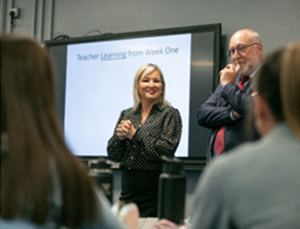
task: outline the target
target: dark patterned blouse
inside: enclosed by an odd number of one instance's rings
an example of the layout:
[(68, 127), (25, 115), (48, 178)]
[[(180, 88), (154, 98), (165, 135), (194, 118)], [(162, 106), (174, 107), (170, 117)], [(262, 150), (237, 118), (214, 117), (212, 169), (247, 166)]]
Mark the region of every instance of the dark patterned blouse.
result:
[(163, 104), (159, 103), (154, 105), (145, 122), (141, 126), (141, 110), (137, 109), (134, 113), (131, 108), (122, 111), (116, 126), (120, 123), (121, 120), (130, 120), (136, 129), (137, 130), (131, 141), (130, 139), (121, 140), (114, 134), (108, 142), (107, 151), (110, 159), (116, 162), (120, 162), (120, 167), (121, 169), (125, 168), (129, 170), (140, 170), (161, 171), (163, 162), (161, 158), (162, 154), (168, 157), (173, 157), (180, 141), (182, 128), (182, 122), (180, 114), (178, 110), (169, 105), (164, 106)]

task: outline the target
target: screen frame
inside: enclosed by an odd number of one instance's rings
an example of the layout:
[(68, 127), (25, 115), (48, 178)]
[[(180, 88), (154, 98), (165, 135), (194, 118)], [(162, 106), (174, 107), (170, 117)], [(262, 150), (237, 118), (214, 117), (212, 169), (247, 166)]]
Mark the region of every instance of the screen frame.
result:
[[(48, 49), (65, 45), (84, 43), (103, 41), (118, 40), (136, 38), (152, 37), (166, 35), (182, 34), (186, 33), (213, 32), (214, 36), (213, 59), (214, 64), (213, 69), (213, 84), (211, 90), (212, 93), (216, 87), (218, 83), (218, 73), (220, 68), (221, 62), (221, 39), (222, 27), (220, 23), (215, 24), (201, 25), (192, 26), (188, 26), (171, 28), (166, 28), (151, 30), (135, 31), (131, 32), (119, 33), (107, 33), (99, 35), (93, 36), (81, 37), (77, 37), (65, 39), (49, 40), (44, 42), (45, 47)], [(202, 169), (205, 164), (206, 160), (206, 156), (200, 157), (189, 157), (179, 157), (184, 161), (185, 165), (185, 169), (190, 170), (195, 170)], [(65, 93), (65, 85), (60, 83), (61, 84), (56, 83), (56, 87), (57, 105), (60, 110), (64, 105), (64, 98), (59, 97)], [(91, 156), (77, 156), (84, 160), (94, 159), (97, 157)], [(64, 114), (59, 113), (58, 115), (63, 127), (64, 118)], [(62, 66), (54, 66), (58, 68)]]

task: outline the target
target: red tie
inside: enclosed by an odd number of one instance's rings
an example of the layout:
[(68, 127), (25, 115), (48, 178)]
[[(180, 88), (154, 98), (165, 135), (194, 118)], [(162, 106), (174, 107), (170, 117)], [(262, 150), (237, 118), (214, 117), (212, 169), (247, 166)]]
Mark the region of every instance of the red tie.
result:
[(219, 155), (223, 152), (225, 148), (224, 139), (224, 132), (225, 126), (222, 126), (220, 130), (217, 133), (215, 140), (214, 147), (214, 151), (215, 151), (217, 155)]
[[(218, 132), (217, 133), (215, 140), (214, 147), (214, 151), (215, 151), (217, 155), (219, 155), (224, 151), (225, 147), (224, 136), (224, 132), (225, 126), (222, 126)], [(250, 76), (243, 76), (245, 77), (241, 77), (241, 79), (238, 84), (238, 87), (242, 90), (244, 90), (245, 82), (248, 81), (249, 77)]]
[(239, 80), (238, 87), (242, 90), (244, 90), (245, 82), (247, 82), (249, 78), (249, 76), (243, 76), (245, 77), (241, 77), (240, 82)]

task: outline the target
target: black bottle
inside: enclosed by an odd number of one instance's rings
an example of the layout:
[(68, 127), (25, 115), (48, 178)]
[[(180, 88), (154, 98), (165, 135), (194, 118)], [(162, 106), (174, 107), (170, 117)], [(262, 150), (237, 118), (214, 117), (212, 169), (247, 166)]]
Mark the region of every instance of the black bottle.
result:
[(159, 219), (167, 219), (177, 224), (183, 224), (184, 222), (185, 203), (186, 181), (183, 170), (183, 161), (176, 158), (171, 158), (163, 157), (164, 163), (163, 168), (163, 172), (160, 176), (159, 181), (158, 206), (158, 215)]
[(111, 164), (107, 162), (108, 161), (100, 157), (100, 159), (93, 161), (89, 164), (89, 175), (93, 177), (98, 185), (101, 189), (111, 204), (113, 203), (113, 177), (111, 168)]

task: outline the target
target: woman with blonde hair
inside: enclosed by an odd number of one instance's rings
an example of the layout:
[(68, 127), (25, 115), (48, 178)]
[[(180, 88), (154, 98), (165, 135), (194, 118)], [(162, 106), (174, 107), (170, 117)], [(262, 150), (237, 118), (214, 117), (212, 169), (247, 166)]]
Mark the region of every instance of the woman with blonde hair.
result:
[(181, 135), (182, 123), (179, 111), (171, 106), (165, 99), (165, 81), (162, 72), (158, 66), (153, 64), (145, 64), (139, 68), (135, 76), (133, 93), (134, 95), (134, 107), (122, 111), (118, 121), (113, 135), (109, 141), (107, 147), (108, 155), (113, 161), (120, 162), (120, 166), (122, 173), (122, 184), (120, 200), (126, 203), (133, 202), (138, 206), (141, 217), (157, 217), (158, 187), (158, 179), (162, 169), (163, 163), (162, 156), (173, 157), (178, 146)]
[(86, 226), (90, 228), (123, 228), (114, 217), (110, 211), (108, 203), (100, 192), (96, 192), (96, 186), (91, 178), (87, 175), (87, 170), (79, 160), (71, 154), (64, 141), (64, 136), (56, 116), (53, 72), (48, 53), (39, 43), (30, 38), (18, 37), (10, 35), (0, 35), (1, 45), (1, 146), (1, 204), (0, 221), (1, 227), (6, 228), (10, 225), (22, 225), (29, 224), (47, 228), (78, 228)]

